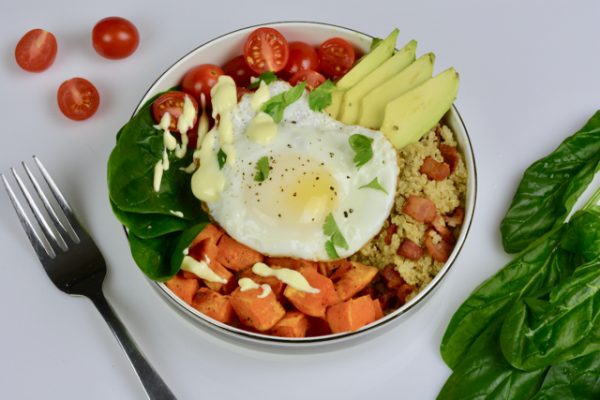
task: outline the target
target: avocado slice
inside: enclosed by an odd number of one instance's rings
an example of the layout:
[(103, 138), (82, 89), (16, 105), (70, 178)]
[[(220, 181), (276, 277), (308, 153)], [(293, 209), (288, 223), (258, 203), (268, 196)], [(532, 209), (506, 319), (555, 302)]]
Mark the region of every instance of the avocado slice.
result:
[(419, 141), (422, 136), (435, 126), (451, 106), (458, 92), (459, 76), (454, 68), (450, 68), (430, 79), (389, 103), (386, 107), (384, 120), (380, 129), (398, 150), (409, 144)]
[(373, 129), (379, 129), (383, 123), (386, 107), (390, 102), (429, 79), (432, 75), (435, 56), (432, 52), (422, 56), (403, 70), (371, 91), (361, 99), (359, 108), (360, 112), (358, 120), (358, 125)]
[(338, 114), (344, 92), (359, 82), (372, 71), (378, 67), (384, 62), (391, 57), (394, 51), (396, 42), (399, 32), (400, 31), (396, 28), (382, 41), (373, 49), (353, 66), (336, 84), (338, 91), (332, 92), (332, 103), (325, 111), (335, 119)]
[(348, 125), (356, 124), (358, 120), (360, 107), (360, 100), (368, 93), (380, 85), (415, 61), (415, 57), (417, 42), (412, 40), (390, 58), (370, 73), (359, 82), (348, 90), (344, 95), (339, 113), (337, 119)]

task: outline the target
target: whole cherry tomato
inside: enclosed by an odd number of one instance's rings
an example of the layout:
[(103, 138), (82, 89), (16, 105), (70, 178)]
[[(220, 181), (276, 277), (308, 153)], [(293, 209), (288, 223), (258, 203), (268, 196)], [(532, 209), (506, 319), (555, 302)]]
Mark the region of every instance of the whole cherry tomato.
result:
[(111, 59), (121, 59), (129, 56), (137, 49), (139, 42), (139, 34), (134, 24), (125, 18), (117, 17), (108, 17), (97, 22), (92, 31), (92, 38), (93, 46), (97, 53), (104, 57)]
[(301, 71), (306, 70), (311, 70), (315, 71), (318, 69), (319, 59), (316, 51), (310, 44), (303, 42), (291, 42), (289, 45), (289, 58), (285, 67), (282, 71), (283, 75), (288, 78)]

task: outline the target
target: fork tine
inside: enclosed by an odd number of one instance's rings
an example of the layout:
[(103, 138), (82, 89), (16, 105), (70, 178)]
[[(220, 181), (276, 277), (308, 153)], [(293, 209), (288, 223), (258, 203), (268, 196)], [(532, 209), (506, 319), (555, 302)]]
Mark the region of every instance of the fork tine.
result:
[(66, 222), (74, 236), (71, 236), (75, 243), (80, 243), (79, 232), (74, 228), (80, 226), (80, 225), (71, 207), (46, 169), (40, 160), (34, 155), (33, 158), (54, 197), (66, 218)]
[(14, 192), (7, 180), (4, 174), (0, 174), (5, 188), (16, 212), (20, 222), (26, 233), (38, 257), (42, 260), (48, 257), (53, 258), (57, 256), (54, 250), (47, 240), (45, 236), (41, 236), (37, 233), (23, 209)]

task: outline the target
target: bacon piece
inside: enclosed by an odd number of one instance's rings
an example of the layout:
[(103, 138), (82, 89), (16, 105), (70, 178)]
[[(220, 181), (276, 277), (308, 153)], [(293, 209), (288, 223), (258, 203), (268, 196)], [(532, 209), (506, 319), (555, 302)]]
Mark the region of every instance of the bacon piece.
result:
[(444, 218), (447, 225), (453, 228), (455, 228), (461, 225), (462, 225), (464, 218), (464, 209), (461, 207), (457, 207), (450, 216), (445, 216)]
[(450, 174), (450, 165), (445, 162), (439, 162), (432, 158), (433, 157), (427, 156), (423, 161), (423, 163), (420, 168), (420, 172), (426, 175), (430, 180), (440, 181), (446, 179)]
[(411, 217), (415, 220), (419, 222), (424, 222), (428, 223), (432, 222), (436, 215), (436, 208), (434, 203), (430, 200), (426, 198), (421, 197), (414, 195), (410, 195), (406, 201), (403, 208), (403, 212)]
[(406, 283), (401, 286), (397, 289), (396, 295), (400, 301), (400, 305), (402, 305), (406, 303), (406, 297), (415, 290), (415, 287)]
[(455, 146), (451, 146), (444, 144), (440, 144), (439, 149), (444, 160), (448, 164), (450, 169), (450, 173), (454, 172), (458, 163), (460, 159), (460, 156), (456, 147)]
[(449, 243), (442, 239), (438, 243), (434, 243), (432, 236), (432, 232), (431, 230), (426, 233), (424, 243), (427, 250), (434, 260), (440, 262), (446, 262), (453, 248), (452, 244)]
[(399, 248), (398, 249), (397, 254), (408, 259), (413, 260), (418, 260), (423, 256), (424, 250), (419, 246), (415, 243), (409, 239), (404, 239)]
[(391, 244), (393, 235), (397, 233), (398, 227), (398, 226), (390, 222), (390, 223), (387, 229), (386, 230), (386, 236), (384, 240), (384, 241), (386, 245), (390, 245)]
[(453, 243), (455, 240), (454, 236), (452, 232), (446, 225), (445, 218), (438, 214), (432, 222), (432, 225), (437, 232), (441, 235), (443, 239), (449, 243)]
[(389, 264), (381, 271), (381, 275), (386, 282), (387, 288), (392, 289), (399, 287), (406, 282), (404, 280), (396, 270), (394, 264)]

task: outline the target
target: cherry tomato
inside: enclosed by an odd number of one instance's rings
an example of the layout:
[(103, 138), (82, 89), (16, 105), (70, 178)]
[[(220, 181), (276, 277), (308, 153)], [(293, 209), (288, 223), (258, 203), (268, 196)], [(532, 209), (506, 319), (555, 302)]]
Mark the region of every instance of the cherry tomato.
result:
[(55, 59), (57, 51), (57, 42), (55, 36), (50, 32), (40, 29), (33, 29), (26, 33), (18, 42), (15, 49), (15, 58), (18, 65), (23, 69), (30, 72), (40, 72), (46, 69), (52, 65)]
[(338, 37), (334, 37), (324, 42), (319, 46), (318, 51), (321, 72), (322, 72), (329, 77), (334, 78), (340, 77), (350, 70), (355, 60), (355, 53), (353, 47), (345, 40)]
[(152, 105), (152, 111), (154, 120), (159, 123), (166, 112), (170, 113), (171, 119), (169, 127), (169, 131), (177, 131), (177, 121), (183, 111), (185, 97), (188, 96), (194, 105), (195, 110), (194, 125), (196, 123), (198, 111), (198, 105), (196, 101), (192, 96), (180, 91), (170, 91), (163, 94), (154, 101)]
[(253, 93), (253, 91), (248, 89), (245, 87), (238, 86), (236, 89), (237, 89), (237, 97), (238, 103), (243, 96), (244, 95), (249, 93)]
[(224, 74), (232, 77), (236, 83), (237, 86), (243, 87), (247, 87), (250, 83), (250, 78), (257, 75), (248, 65), (243, 55), (238, 55), (240, 56), (235, 57), (224, 64), (223, 68)]
[(92, 116), (98, 109), (100, 102), (100, 96), (95, 86), (89, 81), (83, 78), (77, 77), (64, 81), (60, 86), (57, 92), (57, 100), (59, 108), (64, 115), (69, 118), (77, 121), (86, 119)]
[(224, 75), (224, 71), (218, 66), (211, 64), (202, 64), (191, 69), (185, 74), (182, 83), (182, 90), (190, 94), (195, 99), (199, 99), (202, 92), (205, 96), (208, 105), (210, 103), (211, 96), (210, 93), (211, 89), (217, 82), (220, 76)]
[(113, 59), (121, 59), (129, 56), (135, 51), (139, 43), (139, 34), (135, 25), (128, 20), (120, 17), (108, 17), (97, 22), (92, 31), (92, 38), (93, 46), (97, 53), (106, 58)]
[(295, 86), (299, 82), (306, 82), (306, 86), (308, 90), (312, 90), (320, 85), (325, 81), (325, 77), (321, 74), (313, 70), (302, 70), (293, 75), (289, 81), (290, 85)]
[(287, 63), (282, 72), (288, 78), (300, 71), (307, 70), (311, 70), (316, 71), (319, 64), (319, 59), (316, 50), (310, 45), (304, 42), (293, 42), (289, 44), (289, 58)]
[(244, 47), (244, 56), (249, 67), (255, 72), (259, 74), (268, 71), (277, 72), (283, 69), (287, 65), (289, 54), (289, 49), (287, 41), (280, 32), (272, 28), (258, 28), (249, 35)]

